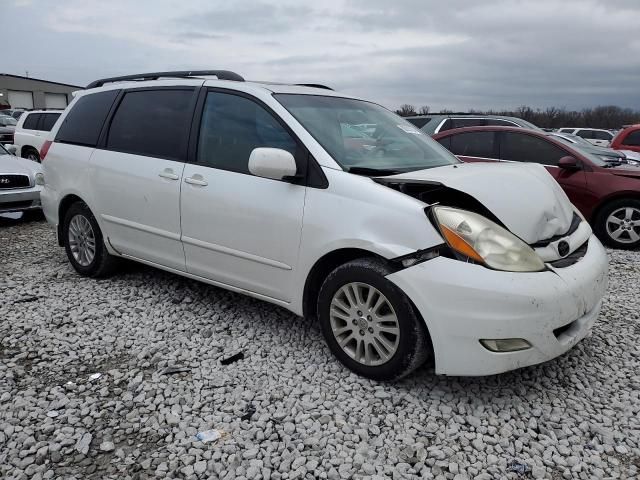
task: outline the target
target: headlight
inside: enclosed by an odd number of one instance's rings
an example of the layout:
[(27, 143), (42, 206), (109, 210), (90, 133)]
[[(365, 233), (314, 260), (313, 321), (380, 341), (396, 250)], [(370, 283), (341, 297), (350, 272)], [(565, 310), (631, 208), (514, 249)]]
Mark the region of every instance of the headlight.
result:
[(35, 184), (41, 186), (45, 185), (45, 181), (43, 173), (38, 172), (38, 173), (35, 174)]
[(437, 206), (432, 210), (444, 239), (451, 248), (459, 254), (497, 270), (517, 272), (531, 272), (540, 271), (545, 268), (544, 263), (531, 247), (511, 233), (488, 219), (476, 213), (449, 207)]

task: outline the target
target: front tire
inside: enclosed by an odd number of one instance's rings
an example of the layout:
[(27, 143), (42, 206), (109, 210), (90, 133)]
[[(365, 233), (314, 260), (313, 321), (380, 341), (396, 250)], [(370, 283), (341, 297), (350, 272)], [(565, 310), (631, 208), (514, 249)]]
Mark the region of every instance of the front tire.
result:
[(334, 355), (349, 369), (362, 376), (379, 381), (395, 380), (404, 377), (424, 363), (431, 354), (431, 347), (423, 320), (417, 314), (410, 300), (400, 289), (384, 277), (393, 271), (381, 261), (374, 259), (358, 259), (340, 266), (330, 273), (322, 285), (318, 296), (318, 315), (326, 342)]
[(594, 230), (603, 243), (610, 247), (620, 249), (635, 249), (640, 247), (640, 200), (631, 198), (626, 198), (613, 201), (605, 205), (598, 214), (595, 220)]
[(42, 163), (40, 159), (39, 154), (36, 150), (32, 148), (27, 148), (29, 149), (24, 150), (22, 156), (27, 159), (40, 163)]
[(80, 275), (90, 277), (102, 277), (111, 273), (115, 268), (117, 259), (109, 254), (104, 243), (102, 234), (96, 219), (87, 205), (82, 202), (76, 202), (66, 211), (62, 231), (65, 249), (69, 260), (73, 267)]

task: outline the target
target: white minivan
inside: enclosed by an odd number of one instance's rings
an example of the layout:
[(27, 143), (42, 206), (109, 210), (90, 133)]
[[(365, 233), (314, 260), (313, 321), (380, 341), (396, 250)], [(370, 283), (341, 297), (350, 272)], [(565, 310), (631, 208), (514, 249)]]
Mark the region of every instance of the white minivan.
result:
[[(465, 164), (411, 124), (377, 104), (338, 93), (320, 85), (290, 85), (248, 82), (229, 70), (143, 74), (99, 80), (78, 94), (57, 122), (41, 152), (44, 173), (43, 208), (74, 268), (82, 275), (96, 277), (110, 272), (119, 256), (281, 305), (297, 314), (317, 318), (330, 349), (345, 366), (362, 375), (379, 380), (399, 379), (430, 359), (437, 373), (451, 375), (486, 375), (544, 362), (566, 352), (585, 336), (598, 317), (607, 283), (607, 259), (604, 249), (554, 179), (538, 164)], [(361, 135), (350, 135), (354, 125), (373, 125)]]

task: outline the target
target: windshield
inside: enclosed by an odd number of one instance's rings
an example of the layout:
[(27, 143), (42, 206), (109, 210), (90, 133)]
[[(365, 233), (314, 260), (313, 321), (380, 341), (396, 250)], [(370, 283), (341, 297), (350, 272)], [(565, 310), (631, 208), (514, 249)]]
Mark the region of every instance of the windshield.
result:
[(6, 116), (2, 115), (4, 116), (0, 116), (0, 125), (5, 126), (14, 126), (18, 123), (17, 122), (13, 117)]
[(274, 97), (290, 112), (333, 158), (345, 170), (363, 174), (392, 174), (460, 163), (450, 152), (402, 118), (375, 104), (363, 101), (345, 98), (322, 96), (285, 94), (278, 94)]

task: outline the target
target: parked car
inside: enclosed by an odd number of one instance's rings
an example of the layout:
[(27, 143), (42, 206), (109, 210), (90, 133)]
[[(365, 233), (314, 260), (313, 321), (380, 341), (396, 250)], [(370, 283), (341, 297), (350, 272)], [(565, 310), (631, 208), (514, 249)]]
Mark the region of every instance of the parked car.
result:
[(9, 150), (0, 144), (0, 213), (19, 212), (26, 212), (28, 213), (41, 210), (40, 196), (42, 173), (39, 165), (21, 158), (14, 156), (15, 148), (11, 146)]
[(506, 127), (474, 127), (444, 132), (433, 137), (464, 161), (519, 162), (543, 165), (563, 188), (572, 202), (592, 225), (595, 232), (604, 243), (615, 248), (633, 249), (640, 246), (640, 168), (615, 161), (606, 161), (601, 157), (563, 142), (546, 133)]
[(611, 148), (625, 153), (629, 152), (640, 153), (640, 124), (629, 126), (619, 132), (612, 141)]
[(484, 115), (459, 113), (457, 114), (430, 114), (405, 117), (405, 119), (419, 128), (428, 135), (433, 135), (437, 133), (456, 128), (461, 128), (475, 126), (508, 126), (526, 128), (540, 130), (537, 126), (527, 121), (517, 117), (502, 116), (494, 115)]
[(612, 132), (604, 129), (586, 128), (576, 128), (568, 127), (558, 129), (558, 133), (564, 133), (576, 135), (582, 137), (590, 143), (597, 146), (604, 147), (608, 147), (610, 144), (614, 136)]
[(13, 117), (5, 115), (0, 115), (0, 145), (13, 144), (14, 140), (14, 135), (15, 127), (17, 123)]
[(14, 143), (17, 148), (18, 155), (24, 158), (39, 162), (40, 158), (39, 152), (43, 145), (47, 134), (61, 115), (61, 111), (41, 110), (37, 110), (28, 112), (21, 116), (17, 124), (14, 135)]
[[(59, 119), (42, 148), (44, 211), (76, 272), (89, 278), (107, 274), (120, 256), (273, 303), (300, 315), (317, 318), (330, 349), (343, 364), (365, 377), (395, 380), (433, 357), (437, 374), (486, 375), (543, 362), (566, 352), (585, 336), (598, 316), (607, 283), (607, 253), (552, 177), (538, 164), (464, 164), (428, 136), (384, 107), (323, 88), (247, 82), (231, 71), (143, 73), (96, 81), (80, 92)], [(346, 149), (343, 125), (355, 120), (372, 126), (376, 144)], [(219, 79), (193, 78), (208, 75)]]
[(21, 117), (20, 116), (27, 110), (21, 109), (6, 109), (0, 111), (0, 114), (7, 115), (12, 117), (17, 120)]
[(549, 133), (550, 136), (571, 144), (580, 149), (585, 150), (595, 155), (599, 156), (605, 161), (616, 161), (629, 164), (636, 165), (640, 164), (640, 154), (632, 152), (628, 153), (605, 147), (599, 147), (592, 144), (583, 138), (576, 135), (564, 133), (555, 132), (553, 133)]

